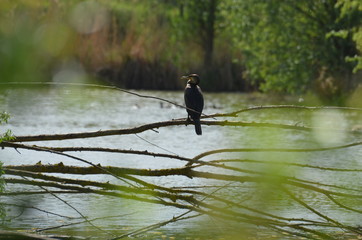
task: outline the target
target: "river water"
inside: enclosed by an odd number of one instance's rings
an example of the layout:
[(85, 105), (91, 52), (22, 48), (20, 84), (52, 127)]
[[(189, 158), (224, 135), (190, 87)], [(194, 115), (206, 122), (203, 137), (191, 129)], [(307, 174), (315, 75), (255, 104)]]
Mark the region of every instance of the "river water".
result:
[[(193, 125), (168, 127), (137, 134), (97, 138), (60, 141), (38, 142), (30, 143), (45, 146), (85, 146), (140, 150), (192, 157), (206, 151), (225, 148), (310, 148), (335, 146), (360, 141), (360, 134), (350, 134), (348, 130), (359, 125), (361, 115), (352, 111), (330, 111), (314, 112), (286, 109), (288, 110), (259, 110), (242, 113), (238, 118), (227, 118), (231, 121), (237, 121), (281, 123), (299, 126), (325, 126), (338, 128), (345, 131), (299, 131), (267, 128), (241, 127), (202, 126), (204, 135), (196, 136)], [(10, 123), (1, 127), (1, 132), (10, 128), (15, 136), (93, 131), (134, 127), (149, 123), (186, 117), (185, 109), (154, 99), (143, 98), (116, 90), (90, 87), (18, 87), (1, 89), (0, 100), (0, 111), (5, 111), (11, 114)], [(39, 211), (34, 208), (23, 208), (19, 206), (30, 206), (69, 217), (79, 217), (79, 211), (90, 219), (104, 218), (93, 222), (98, 227), (117, 234), (129, 232), (139, 228), (170, 219), (185, 212), (184, 210), (103, 196), (80, 194), (62, 194), (61, 199), (65, 200), (69, 205), (49, 194), (30, 196), (21, 195), (1, 198), (1, 203), (14, 204), (18, 206), (6, 206), (8, 221), (3, 225), (3, 229), (44, 229), (72, 222), (82, 221), (82, 219), (68, 219)], [(357, 146), (331, 151), (299, 153), (251, 152), (213, 155), (203, 160), (230, 158), (289, 162), (333, 168), (362, 169), (362, 146)], [(167, 225), (144, 236), (148, 239), (166, 239), (170, 238), (183, 239), (196, 237), (217, 239), (228, 236), (235, 226), (211, 217), (204, 216)], [(246, 107), (273, 104), (298, 104), (299, 98), (271, 98), (265, 95), (232, 93), (204, 93), (206, 114), (231, 112)], [(185, 162), (168, 159), (126, 154), (83, 152), (69, 153), (103, 166), (113, 166), (151, 169), (174, 168), (183, 166)], [(324, 171), (308, 168), (294, 167), (281, 170), (285, 174), (307, 180), (339, 185), (361, 190), (361, 172)], [(36, 164), (40, 161), (44, 164), (62, 163), (75, 166), (87, 166), (81, 162), (53, 154), (7, 148), (0, 151), (0, 160), (6, 165)], [(313, 214), (297, 204), (271, 204), (263, 198), (264, 194), (261, 189), (249, 189), (250, 186), (241, 191), (251, 196), (246, 201), (253, 201), (252, 205), (268, 209), (283, 216), (316, 219)], [(328, 215), (351, 225), (361, 224), (361, 215), (341, 210), (328, 200), (310, 191), (304, 196), (309, 202)], [(206, 179), (191, 179), (183, 177), (161, 177), (157, 178), (143, 178), (158, 185), (179, 187), (190, 186), (201, 186), (212, 184)], [(47, 231), (51, 233), (85, 236), (89, 235), (98, 236), (102, 239), (107, 235), (85, 223)], [(163, 98), (183, 105), (183, 92), (151, 91), (136, 91), (140, 94)], [(239, 163), (238, 167), (256, 171), (267, 170), (268, 165), (244, 163)], [(39, 188), (20, 185), (7, 184), (6, 188), (8, 192), (30, 190), (39, 191)], [(112, 177), (101, 175), (92, 176), (76, 176), (76, 178), (103, 182), (113, 181)], [(352, 201), (347, 203), (354, 207), (360, 207), (360, 203)], [(264, 235), (255, 231), (255, 236)]]

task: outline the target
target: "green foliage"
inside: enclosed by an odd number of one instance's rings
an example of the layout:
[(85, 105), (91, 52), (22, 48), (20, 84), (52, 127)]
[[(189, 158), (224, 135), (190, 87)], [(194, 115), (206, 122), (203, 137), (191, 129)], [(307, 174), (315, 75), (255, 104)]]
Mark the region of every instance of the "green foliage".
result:
[(1, 113), (0, 114), (0, 125), (3, 124), (9, 123), (8, 122), (9, 118), (10, 120), (10, 115), (8, 113), (4, 112), (3, 112)]
[(9, 141), (15, 139), (15, 138), (12, 133), (11, 130), (7, 130), (5, 133), (0, 136), (0, 143), (4, 141)]
[[(353, 71), (355, 73), (360, 70), (362, 70), (362, 55), (361, 57), (362, 49), (362, 24), (359, 24), (349, 29), (343, 30), (341, 31), (347, 32), (353, 36), (352, 38), (355, 43), (359, 53), (358, 55), (350, 56), (347, 57), (346, 60), (351, 62), (355, 62), (357, 63)], [(351, 15), (358, 13), (361, 20), (362, 16), (362, 2), (358, 0), (338, 0), (337, 6), (341, 9), (341, 12), (340, 16), (344, 18), (351, 18)]]
[(362, 9), (360, 0), (306, 0), (302, 1), (288, 0), (222, 0), (121, 0), (103, 1), (99, 0), (85, 1), (78, 0), (64, 1), (40, 1), (0, 1), (0, 54), (2, 61), (0, 67), (1, 81), (34, 81), (49, 80), (62, 63), (76, 60), (80, 62), (88, 72), (97, 73), (104, 69), (101, 75), (120, 86), (129, 88), (168, 89), (179, 89), (185, 84), (178, 81), (178, 76), (190, 72), (198, 72), (205, 80), (202, 85), (208, 90), (244, 90), (251, 84), (264, 91), (287, 93), (303, 93), (311, 89), (327, 98), (342, 97), (355, 87), (356, 83), (352, 75), (362, 68), (362, 29), (361, 25)]
[(182, 29), (182, 34), (190, 40), (194, 41), (200, 45), (203, 49), (204, 53), (204, 66), (206, 66), (212, 62), (212, 58), (214, 42), (215, 36), (217, 29), (216, 21), (220, 22), (219, 6), (220, 2), (219, 0), (187, 0), (185, 1), (179, 1), (180, 15), (178, 16), (179, 22), (178, 27)]
[[(2, 168), (3, 163), (0, 160), (0, 193), (4, 191), (5, 187), (5, 183), (2, 177), (2, 176), (4, 173), (3, 169)], [(13, 139), (14, 139), (10, 130), (7, 130), (5, 134), (0, 135), (0, 143), (3, 141), (7, 141)], [(8, 113), (4, 112), (1, 113), (0, 114), (0, 125), (6, 124), (11, 116)], [(2, 205), (0, 203), (0, 219), (4, 219), (5, 217), (5, 213), (6, 213)]]
[(357, 50), (350, 32), (360, 24), (362, 13), (355, 9), (344, 9), (347, 14), (331, 0), (327, 1), (314, 0), (300, 1), (284, 0), (280, 1), (274, 0), (267, 1), (259, 0), (247, 0), (243, 1), (228, 1), (235, 4), (233, 11), (229, 18), (234, 24), (230, 26), (230, 30), (234, 32), (235, 42), (240, 50), (244, 53), (244, 62), (247, 67), (246, 77), (255, 82), (261, 81), (261, 89), (265, 91), (274, 91), (295, 93), (302, 92), (319, 84), (317, 79), (324, 83), (325, 79), (319, 79), (321, 72), (327, 72), (325, 77), (341, 75), (334, 84), (336, 88), (343, 90), (351, 87), (349, 76), (354, 66), (345, 58), (357, 55)]
[[(3, 163), (1, 161), (0, 164), (0, 193), (4, 192), (5, 188), (5, 182), (3, 178), (2, 179), (2, 175), (4, 174), (4, 172), (2, 168)], [(6, 212), (3, 206), (0, 203), (0, 220), (4, 220), (5, 216), (6, 216)]]
[(38, 1), (0, 1), (0, 41), (1, 47), (0, 52), (0, 56), (2, 60), (0, 66), (1, 82), (16, 82), (39, 81), (45, 81), (56, 62), (69, 55), (68, 45), (70, 38), (70, 29), (62, 19), (64, 12), (60, 11), (49, 11), (54, 6), (48, 1), (40, 0)]
[[(0, 135), (0, 144), (3, 141), (7, 141), (11, 140), (15, 138), (12, 134), (11, 130), (7, 130), (6, 132)], [(10, 117), (11, 116), (7, 113), (5, 112), (1, 112), (3, 113), (0, 113), (0, 125), (6, 124), (8, 121)]]

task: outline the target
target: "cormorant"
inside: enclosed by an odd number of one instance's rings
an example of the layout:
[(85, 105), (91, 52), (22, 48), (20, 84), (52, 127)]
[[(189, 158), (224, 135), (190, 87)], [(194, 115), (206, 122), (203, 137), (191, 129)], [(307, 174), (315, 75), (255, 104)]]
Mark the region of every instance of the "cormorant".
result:
[(200, 83), (200, 79), (198, 75), (196, 74), (191, 74), (187, 76), (183, 76), (182, 79), (186, 79), (187, 80), (187, 84), (185, 89), (184, 96), (185, 102), (187, 109), (186, 109), (188, 114), (187, 121), (193, 121), (195, 126), (195, 131), (197, 135), (202, 135), (201, 125), (200, 121), (200, 117), (204, 106), (204, 101), (201, 89), (198, 85)]

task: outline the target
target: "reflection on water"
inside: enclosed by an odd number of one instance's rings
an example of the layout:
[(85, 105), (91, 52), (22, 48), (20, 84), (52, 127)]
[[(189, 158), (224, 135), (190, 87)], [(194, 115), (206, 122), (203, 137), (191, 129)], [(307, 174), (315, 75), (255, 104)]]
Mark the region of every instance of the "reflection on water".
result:
[[(152, 99), (146, 99), (113, 90), (86, 88), (51, 87), (53, 88), (32, 88), (2, 89), (0, 97), (0, 110), (5, 110), (13, 116), (7, 126), (16, 135), (33, 135), (92, 131), (133, 127), (144, 124), (186, 117), (186, 110)], [(320, 147), (319, 138), (312, 132), (295, 131), (265, 128), (203, 126), (203, 133), (202, 137), (195, 135), (193, 126), (175, 126), (145, 132), (135, 135), (113, 136), (99, 138), (37, 143), (46, 146), (86, 146), (142, 150), (164, 153), (171, 153), (186, 157), (193, 157), (205, 151), (224, 148), (303, 148)], [(247, 161), (229, 164), (248, 170), (267, 173), (274, 172), (300, 179), (343, 185), (360, 190), (361, 172), (331, 172), (281, 164), (286, 162), (298, 164), (317, 165), (323, 167), (340, 167), (354, 169), (362, 169), (361, 155), (362, 149), (358, 147), (323, 152), (297, 153), (263, 152), (249, 152), (212, 155), (203, 160), (208, 160), (232, 158), (268, 161), (275, 164), (251, 163)], [(128, 231), (169, 219), (186, 211), (168, 207), (136, 202), (110, 197), (81, 194), (66, 194), (61, 197), (91, 219), (106, 216), (113, 216), (93, 222), (98, 226), (110, 231)], [(46, 228), (64, 224), (64, 215), (71, 218), (80, 217), (74, 210), (53, 196), (45, 195), (2, 197), (1, 201), (18, 205), (9, 208), (8, 216), (13, 219), (5, 225), (8, 229)], [(271, 192), (267, 185), (237, 184), (224, 191), (244, 203), (269, 212), (276, 212), (285, 217), (310, 218), (310, 213), (299, 205), (280, 199), (279, 192)], [(72, 154), (97, 164), (124, 167), (155, 169), (180, 167), (186, 163), (170, 159), (111, 153), (77, 152)], [(205, 113), (228, 112), (250, 106), (271, 104), (270, 100), (245, 94), (213, 94), (205, 93)], [(238, 120), (246, 121), (283, 123), (304, 126), (312, 126), (317, 117), (311, 113), (295, 110), (266, 110), (241, 113)], [(206, 216), (168, 225), (161, 230), (172, 234), (181, 233), (183, 237), (193, 235), (197, 229), (205, 227), (207, 231), (199, 235), (207, 237), (224, 236), (233, 225), (225, 224), (215, 219)], [(1, 153), (1, 160), (6, 165), (35, 164), (39, 162), (46, 164), (63, 163), (69, 165), (82, 166), (86, 164), (60, 156), (24, 150), (4, 149)], [(330, 201), (302, 190), (298, 196), (313, 203), (322, 211), (328, 211), (329, 215), (337, 218), (342, 222), (358, 224), (358, 216), (339, 211), (338, 207), (330, 206)], [(210, 184), (210, 180), (175, 177), (146, 178), (154, 183), (163, 186), (201, 186)], [(142, 94), (160, 97), (183, 105), (183, 92), (151, 92), (143, 91)], [(83, 223), (56, 230), (60, 233), (66, 229), (67, 233), (91, 233), (92, 229), (88, 224)], [(346, 113), (342, 113), (344, 128), (355, 125), (358, 118), (350, 118)], [(31, 188), (38, 191), (36, 187), (8, 184), (6, 188), (10, 191), (20, 191)], [(358, 135), (344, 134), (342, 144), (358, 141)], [(96, 174), (91, 180), (114, 181), (111, 177)], [(34, 208), (24, 208), (21, 206), (30, 206), (57, 213), (63, 217), (39, 211)], [(283, 103), (296, 104), (297, 100), (291, 99)], [(88, 179), (89, 175), (76, 177), (82, 179)], [(339, 138), (338, 133), (329, 137)], [(156, 231), (155, 239), (161, 238)]]

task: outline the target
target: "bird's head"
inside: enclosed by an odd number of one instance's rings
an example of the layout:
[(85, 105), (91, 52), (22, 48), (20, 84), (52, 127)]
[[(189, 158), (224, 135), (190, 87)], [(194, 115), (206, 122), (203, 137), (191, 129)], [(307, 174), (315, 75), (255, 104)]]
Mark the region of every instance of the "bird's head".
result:
[(187, 83), (190, 84), (198, 85), (200, 82), (200, 77), (196, 74), (191, 74), (187, 76), (182, 76), (181, 79), (183, 80), (187, 80)]

